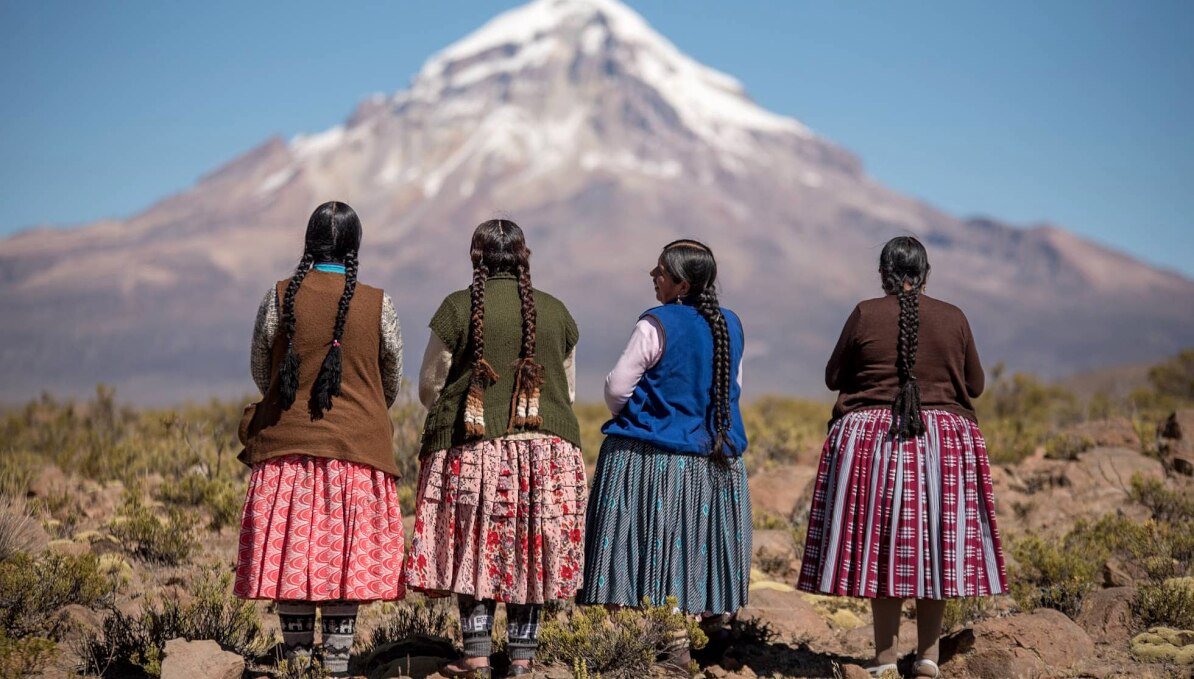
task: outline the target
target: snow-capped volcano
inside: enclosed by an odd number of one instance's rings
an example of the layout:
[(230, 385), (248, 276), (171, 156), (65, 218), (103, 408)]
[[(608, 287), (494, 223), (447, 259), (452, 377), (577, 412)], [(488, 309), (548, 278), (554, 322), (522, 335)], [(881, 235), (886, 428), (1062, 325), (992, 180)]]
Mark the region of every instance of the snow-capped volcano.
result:
[(5, 373), (0, 399), (25, 397), (45, 389), (83, 391), (100, 381), (116, 384), (130, 397), (179, 399), (249, 391), (245, 360), (254, 307), (271, 281), (287, 276), (299, 256), (306, 217), (317, 203), (334, 198), (352, 203), (365, 222), (362, 280), (386, 287), (396, 301), (407, 337), (407, 366), (416, 369), (428, 318), (443, 295), (468, 283), (467, 239), (476, 223), (500, 213), (518, 221), (529, 234), (535, 283), (569, 303), (580, 325), (581, 400), (597, 400), (597, 378), (609, 368), (637, 313), (654, 303), (647, 273), (661, 245), (682, 235), (707, 240), (719, 255), (723, 301), (740, 312), (747, 327), (747, 390), (820, 394), (820, 369), (853, 302), (879, 293), (874, 269), (879, 245), (894, 233), (915, 233), (927, 242), (934, 265), (930, 293), (962, 305), (971, 318), (984, 358), (1052, 375), (1111, 362), (1153, 359), (1194, 343), (1194, 284), (1053, 228), (1017, 229), (989, 220), (963, 221), (885, 188), (866, 176), (857, 157), (797, 121), (759, 108), (735, 79), (692, 60), (618, 0), (538, 0), (505, 13), (430, 58), (405, 90), (366, 98), (341, 126), (286, 141), (272, 139), (136, 216), (66, 231), (30, 231), (0, 244), (0, 369)]

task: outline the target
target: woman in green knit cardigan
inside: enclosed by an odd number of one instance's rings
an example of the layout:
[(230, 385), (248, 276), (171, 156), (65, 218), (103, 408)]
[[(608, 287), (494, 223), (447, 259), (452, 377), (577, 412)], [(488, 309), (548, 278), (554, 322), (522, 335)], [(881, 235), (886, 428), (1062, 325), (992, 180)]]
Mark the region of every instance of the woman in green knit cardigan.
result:
[(415, 512), (416, 524), (405, 570), (406, 586), (434, 594), (458, 594), (466, 656), (440, 669), (447, 676), (488, 677), (495, 603), (506, 602), (511, 676), (528, 675), (537, 646), (540, 609), (545, 601), (571, 598), (579, 588), (583, 571), (583, 543), (586, 478), (579, 442), (579, 427), (571, 406), (574, 396), (574, 351), (579, 334), (570, 313), (558, 299), (531, 287), (528, 250), (522, 230), (510, 220), (490, 220), (476, 227), (471, 244), (473, 279), (469, 288), (448, 295), (430, 322), (431, 334), (420, 376), (420, 398), (428, 410), (424, 432)]

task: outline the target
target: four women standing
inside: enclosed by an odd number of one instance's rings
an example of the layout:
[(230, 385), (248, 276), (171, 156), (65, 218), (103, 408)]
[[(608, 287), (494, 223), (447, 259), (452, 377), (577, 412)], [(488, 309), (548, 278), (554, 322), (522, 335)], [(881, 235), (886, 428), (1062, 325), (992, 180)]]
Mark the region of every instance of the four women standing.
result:
[[(440, 670), (448, 676), (488, 677), (495, 604), (506, 603), (512, 676), (531, 674), (543, 603), (576, 596), (578, 603), (633, 607), (674, 597), (679, 610), (715, 621), (747, 604), (751, 552), (751, 507), (742, 455), (748, 445), (739, 410), (744, 335), (738, 317), (717, 303), (715, 257), (708, 246), (689, 239), (667, 244), (650, 273), (660, 305), (643, 313), (604, 387), (609, 419), (589, 501), (574, 413), (576, 324), (562, 302), (531, 286), (528, 246), (520, 227), (506, 219), (478, 225), (471, 242), (472, 283), (445, 299), (433, 317), (418, 390), (428, 412), (422, 439), (414, 534), (402, 574), (403, 540), (388, 412), (401, 378), (401, 342), (393, 306), (382, 292), (355, 281), (361, 225), (349, 206), (336, 202), (320, 205), (309, 222), (303, 258), (291, 279), (273, 287), (262, 302), (254, 335), (253, 374), (265, 398), (245, 412), (242, 460), (253, 468), (241, 532), (236, 595), (277, 600), (288, 657), (311, 653), (316, 603), (323, 603), (325, 666), (345, 672), (357, 601), (402, 598), (405, 587), (458, 598), (465, 656)], [(922, 294), (929, 269), (925, 249), (913, 238), (896, 238), (884, 248), (879, 268), (886, 297), (858, 304), (825, 371), (827, 386), (840, 391), (817, 479), (799, 588), (809, 591), (870, 598), (875, 611), (876, 673), (894, 667), (900, 606), (907, 597), (918, 599), (918, 674), (934, 677), (944, 598), (1006, 592), (986, 451), (969, 400), (981, 393), (983, 374), (964, 314)]]

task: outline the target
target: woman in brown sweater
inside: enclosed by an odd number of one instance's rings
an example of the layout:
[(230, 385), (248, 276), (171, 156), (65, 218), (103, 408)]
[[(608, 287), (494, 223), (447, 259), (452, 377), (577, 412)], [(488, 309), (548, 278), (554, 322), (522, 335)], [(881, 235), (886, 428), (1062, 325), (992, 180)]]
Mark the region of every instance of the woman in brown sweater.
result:
[(946, 598), (996, 595), (1007, 591), (1006, 574), (998, 535), (987, 452), (971, 401), (983, 391), (984, 376), (966, 316), (956, 307), (923, 294), (930, 268), (924, 246), (913, 237), (896, 237), (886, 244), (880, 256), (880, 274), (885, 297), (859, 302), (847, 322), (826, 368), (826, 386), (839, 392), (816, 481), (799, 584), (803, 591), (871, 599), (877, 656), (869, 671), (877, 676), (896, 668), (900, 611), (905, 598), (916, 598), (918, 645), (913, 670), (916, 676), (938, 677), (938, 644)]
[(261, 302), (254, 331), (250, 370), (264, 398), (247, 409), (239, 431), (245, 447), (239, 458), (253, 469), (243, 513), (234, 592), (242, 598), (276, 600), (287, 658), (309, 657), (313, 648), (316, 605), (322, 608), (323, 666), (339, 677), (346, 673), (359, 601), (400, 599), (404, 593), (400, 575), (404, 552), (403, 529), (395, 485), (399, 473), (394, 461), (389, 405), (393, 404), (401, 378), (401, 342), (397, 317), (389, 297), (379, 289), (357, 282), (357, 258), (363, 232), (357, 214), (343, 202), (326, 202), (315, 210), (308, 222), (303, 255), (292, 276), (271, 286)]

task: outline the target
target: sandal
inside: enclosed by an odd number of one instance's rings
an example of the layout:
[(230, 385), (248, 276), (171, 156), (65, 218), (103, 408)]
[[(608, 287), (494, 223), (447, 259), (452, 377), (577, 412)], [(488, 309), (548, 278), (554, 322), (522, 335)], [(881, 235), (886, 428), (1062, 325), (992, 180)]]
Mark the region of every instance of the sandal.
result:
[(451, 665), (459, 660), (454, 660), (440, 666), (438, 673), (446, 677), (454, 677), (464, 679), (492, 679), (492, 668), (489, 666), (456, 668)]
[(898, 674), (898, 665), (894, 663), (887, 664), (869, 667), (865, 668), (865, 671), (873, 677), (880, 677), (890, 671), (896, 671)]
[(914, 662), (913, 666), (914, 676), (919, 677), (933, 678), (940, 677), (940, 669), (935, 661), (928, 659), (919, 659)]

